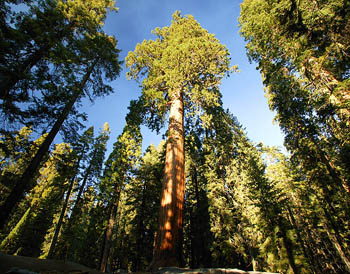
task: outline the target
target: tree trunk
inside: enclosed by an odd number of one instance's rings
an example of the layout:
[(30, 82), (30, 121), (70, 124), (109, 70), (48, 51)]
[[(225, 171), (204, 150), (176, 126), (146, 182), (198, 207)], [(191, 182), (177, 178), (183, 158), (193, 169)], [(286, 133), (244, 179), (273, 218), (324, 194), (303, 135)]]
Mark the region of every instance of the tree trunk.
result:
[(293, 252), (294, 250), (293, 244), (291, 240), (288, 238), (284, 225), (282, 218), (283, 217), (279, 217), (278, 221), (278, 225), (280, 229), (281, 237), (282, 235), (283, 244), (286, 250), (289, 263), (292, 269), (292, 273), (297, 274), (301, 273), (296, 265)]
[[(325, 207), (322, 207), (323, 210), (325, 214), (326, 219), (325, 220), (324, 227), (331, 242), (338, 253), (338, 254), (340, 258), (347, 270), (348, 271), (350, 272), (350, 260), (348, 255), (342, 243), (342, 238), (339, 234), (338, 228), (334, 222), (332, 217), (328, 211)], [(333, 229), (334, 233), (331, 230), (329, 226)]]
[(76, 215), (78, 214), (79, 206), (82, 196), (84, 190), (87, 183), (87, 181), (91, 171), (92, 165), (91, 160), (90, 163), (87, 169), (86, 170), (85, 174), (83, 178), (83, 180), (78, 192), (74, 206), (72, 210), (71, 218), (69, 219), (74, 220)]
[(104, 244), (100, 266), (100, 271), (104, 273), (107, 271), (108, 259), (109, 259), (110, 251), (112, 244), (113, 229), (115, 225), (119, 202), (120, 192), (120, 187), (116, 186), (115, 196), (110, 213), (108, 223), (105, 234)]
[[(82, 92), (84, 87), (90, 76), (97, 61), (95, 61), (88, 70), (84, 76), (82, 81), (75, 91), (71, 99), (67, 104), (53, 126), (51, 130), (43, 142), (40, 146), (37, 152), (22, 175), (18, 181), (16, 181), (15, 186), (0, 208), (0, 230), (4, 226), (6, 221), (10, 215), (11, 211), (18, 203), (23, 197), (25, 193), (31, 190), (35, 186), (35, 182), (31, 184), (31, 179), (34, 178), (34, 175), (37, 171), (44, 157), (49, 150), (50, 146), (60, 129), (62, 125), (68, 116), (69, 113)], [(5, 185), (9, 182), (4, 182)]]
[(184, 194), (184, 183), (185, 179), (184, 170), (184, 120), (183, 97), (181, 90), (175, 90), (171, 96), (171, 102), (169, 118), (168, 138), (166, 147), (165, 170), (164, 178), (161, 197), (161, 203), (159, 217), (159, 227), (155, 243), (153, 259), (150, 268), (155, 269), (159, 267), (172, 266), (180, 266), (181, 262), (181, 249), (182, 225)]
[(141, 269), (141, 264), (142, 258), (145, 254), (143, 253), (144, 251), (143, 245), (145, 233), (145, 228), (144, 223), (145, 215), (146, 199), (146, 195), (147, 183), (145, 180), (143, 188), (142, 189), (142, 198), (141, 205), (139, 209), (140, 214), (139, 212), (137, 227), (136, 242), (136, 257), (134, 260), (133, 272), (140, 271)]
[(73, 176), (70, 182), (69, 188), (67, 192), (65, 200), (62, 208), (61, 211), (58, 222), (56, 226), (55, 231), (50, 247), (47, 257), (47, 259), (51, 259), (53, 256), (53, 254), (58, 237), (62, 224), (65, 213), (68, 206), (68, 204), (72, 189), (73, 189), (75, 178), (75, 176)]
[(287, 205), (287, 209), (290, 221), (296, 232), (297, 238), (302, 248), (305, 258), (307, 258), (309, 266), (314, 274), (317, 274), (321, 268), (319, 267), (318, 262), (315, 261), (311, 251), (309, 247), (305, 245), (305, 243), (302, 237), (298, 226), (292, 210), (289, 205)]

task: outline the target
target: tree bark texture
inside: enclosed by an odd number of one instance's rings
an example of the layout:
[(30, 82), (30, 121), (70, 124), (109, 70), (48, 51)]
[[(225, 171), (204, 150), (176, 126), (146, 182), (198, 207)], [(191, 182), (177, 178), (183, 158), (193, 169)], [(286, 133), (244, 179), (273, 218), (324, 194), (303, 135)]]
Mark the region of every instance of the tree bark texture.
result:
[(183, 215), (184, 191), (184, 184), (185, 180), (184, 167), (185, 162), (184, 153), (184, 119), (183, 96), (181, 90), (175, 90), (171, 97), (171, 101), (169, 119), (168, 138), (166, 148), (165, 170), (161, 198), (161, 203), (159, 215), (159, 227), (155, 243), (153, 259), (151, 266), (152, 269), (168, 266), (180, 266), (181, 262), (182, 223)]

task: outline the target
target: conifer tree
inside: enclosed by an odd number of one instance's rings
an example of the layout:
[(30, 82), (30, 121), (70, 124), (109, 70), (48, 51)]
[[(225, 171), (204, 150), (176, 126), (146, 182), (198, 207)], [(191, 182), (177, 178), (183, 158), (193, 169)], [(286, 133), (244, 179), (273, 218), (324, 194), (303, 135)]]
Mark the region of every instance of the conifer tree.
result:
[[(56, 106), (54, 101), (61, 97), (62, 101), (58, 100), (60, 111), (55, 110), (54, 123), (46, 138), (20, 178), (15, 182), (15, 186), (6, 200), (1, 206), (0, 215), (0, 228), (4, 225), (12, 209), (23, 197), (26, 192), (31, 190), (34, 186), (30, 184), (29, 180), (33, 177), (55, 137), (70, 113), (75, 112), (74, 105), (82, 98), (86, 96), (92, 97), (110, 94), (112, 90), (110, 86), (106, 85), (102, 75), (109, 80), (115, 79), (119, 75), (120, 64), (118, 60), (118, 52), (115, 39), (107, 35), (101, 30), (107, 9), (112, 2), (105, 0), (96, 2), (98, 6), (94, 13), (96, 18), (91, 22), (87, 21), (85, 26), (88, 31), (78, 33), (76, 39), (70, 43), (70, 51), (66, 58), (60, 58), (55, 62), (54, 71), (59, 77), (49, 78), (47, 82), (42, 82), (40, 86), (44, 94), (33, 101), (40, 106), (46, 106), (42, 100), (48, 100)], [(86, 18), (78, 12), (81, 9), (90, 8), (89, 6), (81, 3), (78, 6), (66, 11), (68, 16), (80, 18), (84, 24)], [(36, 107), (35, 112), (45, 113)], [(53, 89), (55, 96), (51, 97)], [(72, 61), (66, 62), (68, 57)], [(91, 29), (92, 33), (88, 33)]]
[(177, 266), (181, 264), (181, 244), (182, 216), (184, 197), (184, 183), (185, 179), (184, 168), (184, 114), (186, 109), (192, 109), (201, 112), (206, 106), (218, 104), (218, 92), (217, 87), (221, 80), (230, 69), (229, 64), (228, 51), (213, 35), (202, 29), (192, 16), (181, 17), (180, 12), (174, 12), (172, 23), (169, 27), (156, 28), (153, 33), (158, 36), (156, 40), (145, 41), (137, 45), (135, 51), (129, 53), (126, 59), (126, 64), (130, 69), (128, 76), (135, 79), (143, 78), (142, 84), (146, 113), (146, 123), (153, 129), (158, 129), (164, 124), (165, 115), (169, 109), (168, 137), (164, 178), (159, 219), (159, 231), (156, 238), (152, 267), (156, 268), (162, 266)]
[(140, 112), (140, 101), (131, 101), (129, 108), (129, 112), (126, 118), (126, 124), (121, 135), (117, 138), (112, 152), (106, 161), (104, 173), (100, 188), (102, 193), (106, 196), (109, 210), (108, 220), (103, 243), (101, 255), (100, 269), (103, 273), (107, 270), (111, 247), (114, 228), (116, 221), (117, 214), (121, 192), (126, 184), (130, 179), (131, 172), (138, 162), (141, 152), (142, 139), (140, 125), (141, 121)]
[(322, 1), (318, 2), (306, 1), (252, 1), (243, 2), (240, 20), (242, 34), (248, 42), (247, 47), (249, 58), (257, 62), (264, 79), (270, 108), (276, 111), (276, 119), (285, 134), (285, 145), (292, 155), (294, 166), (301, 169), (306, 178), (301, 180), (311, 189), (317, 189), (316, 193), (310, 193), (310, 197), (315, 197), (320, 203), (312, 209), (320, 214), (324, 229), (325, 241), (333, 245), (332, 249), (337, 251), (334, 261), (341, 261), (339, 268), (350, 270), (349, 250), (343, 243), (348, 242), (349, 214), (349, 134), (349, 91), (348, 68), (349, 57), (346, 53), (349, 48), (348, 16), (349, 6), (346, 1)]
[[(65, 189), (72, 158), (69, 158), (71, 151), (69, 144), (62, 143), (57, 145), (51, 156), (45, 164), (44, 168), (40, 170), (40, 174), (38, 178), (38, 184), (29, 195), (27, 198), (28, 202), (25, 212), (16, 225), (2, 242), (0, 248), (7, 253), (28, 256), (34, 256), (38, 257), (40, 254), (41, 246), (47, 231), (51, 224), (54, 215), (57, 211)], [(26, 206), (27, 203), (23, 203), (22, 206)]]
[(64, 258), (69, 258), (72, 260), (79, 262), (80, 259), (84, 259), (79, 255), (84, 248), (86, 237), (86, 228), (80, 225), (83, 220), (87, 220), (90, 218), (89, 214), (92, 206), (95, 202), (97, 198), (98, 183), (100, 182), (103, 163), (105, 157), (106, 145), (109, 138), (110, 129), (108, 123), (105, 123), (98, 136), (97, 137), (89, 136), (91, 132), (93, 135), (93, 128), (91, 128), (86, 132), (85, 136), (87, 140), (82, 141), (92, 142), (82, 146), (86, 146), (90, 149), (86, 151), (86, 158), (80, 162), (81, 166), (76, 178), (77, 178), (77, 191), (74, 195), (74, 200), (66, 227), (64, 229), (61, 241), (63, 241), (66, 246), (66, 250), (63, 250), (63, 254)]
[(64, 201), (61, 210), (60, 215), (55, 225), (54, 234), (49, 244), (50, 245), (49, 249), (47, 253), (47, 258), (51, 259), (54, 255), (54, 251), (63, 222), (63, 220), (67, 212), (68, 207), (72, 192), (73, 192), (73, 188), (77, 183), (77, 177), (79, 173), (81, 167), (86, 160), (87, 162), (88, 155), (92, 145), (93, 141), (93, 127), (90, 127), (82, 134), (76, 142), (72, 144), (72, 152), (74, 160), (74, 164), (72, 169), (71, 176), (69, 179), (69, 185), (65, 195)]
[(128, 221), (132, 227), (130, 231), (129, 241), (131, 241), (130, 255), (128, 259), (131, 264), (132, 271), (142, 271), (147, 270), (152, 260), (153, 252), (154, 236), (158, 227), (158, 216), (160, 200), (159, 194), (161, 190), (164, 166), (165, 142), (162, 141), (157, 148), (153, 145), (149, 146), (143, 156), (137, 169), (133, 172), (134, 176), (125, 187), (125, 194), (126, 200), (125, 204)]

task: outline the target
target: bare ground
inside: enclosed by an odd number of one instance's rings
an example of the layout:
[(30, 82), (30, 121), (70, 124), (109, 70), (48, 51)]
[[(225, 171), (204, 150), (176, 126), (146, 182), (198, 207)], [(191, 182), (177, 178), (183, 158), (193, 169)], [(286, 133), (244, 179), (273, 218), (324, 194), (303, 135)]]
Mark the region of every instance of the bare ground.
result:
[[(40, 259), (29, 257), (7, 255), (0, 253), (0, 274), (7, 274), (11, 270), (17, 269), (18, 272), (13, 272), (11, 273), (36, 274), (102, 274), (101, 272), (73, 262), (45, 259)], [(204, 268), (194, 269), (170, 267), (161, 268), (153, 274), (278, 274), (276, 273), (245, 271), (237, 269), (213, 268)], [(116, 272), (122, 274), (129, 273), (126, 271), (121, 270)], [(139, 272), (136, 274), (152, 274), (149, 272)], [(19, 272), (25, 270), (27, 272)]]

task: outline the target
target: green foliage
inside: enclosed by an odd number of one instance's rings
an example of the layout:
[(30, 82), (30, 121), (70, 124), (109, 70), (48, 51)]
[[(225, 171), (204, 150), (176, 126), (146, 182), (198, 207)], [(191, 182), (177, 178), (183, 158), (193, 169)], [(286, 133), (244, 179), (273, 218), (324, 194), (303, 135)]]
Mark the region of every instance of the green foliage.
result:
[(134, 52), (130, 52), (126, 58), (126, 66), (130, 69), (127, 75), (130, 79), (142, 80), (142, 87), (143, 91), (142, 96), (146, 113), (145, 122), (153, 129), (158, 129), (165, 124), (165, 116), (168, 109), (174, 92), (179, 89), (184, 93), (184, 100), (185, 108), (190, 112), (202, 114), (202, 110), (210, 106), (215, 106), (219, 104), (220, 94), (217, 88), (222, 78), (230, 72), (229, 61), (229, 52), (214, 36), (203, 29), (197, 21), (191, 15), (182, 17), (179, 11), (173, 13), (173, 19), (170, 27), (156, 28), (153, 32), (158, 38), (154, 40), (144, 41), (136, 46)]
[[(32, 141), (32, 133), (56, 120), (69, 101), (75, 98), (63, 129), (71, 143), (58, 144), (44, 159), (42, 168), (30, 178), (33, 187), (15, 209), (0, 235), (0, 250), (10, 254), (46, 257), (56, 229), (62, 225), (53, 257), (78, 262), (97, 269), (107, 245), (111, 270), (121, 268), (131, 271), (144, 271), (150, 265), (157, 226), (165, 156), (164, 141), (156, 148), (153, 144), (142, 154), (142, 139), (140, 125), (144, 123), (153, 129), (159, 130), (164, 124), (169, 107), (179, 91), (184, 97), (185, 117), (186, 185), (182, 242), (184, 265), (191, 267), (222, 267), (290, 273), (344, 273), (349, 271), (350, 222), (349, 180), (350, 176), (349, 85), (349, 4), (345, 1), (243, 0), (240, 19), (241, 31), (246, 40), (249, 59), (257, 62), (262, 75), (270, 108), (276, 112), (276, 119), (284, 133), (288, 156), (276, 149), (253, 144), (236, 118), (222, 108), (222, 99), (218, 87), (222, 78), (236, 68), (229, 68), (229, 52), (212, 34), (201, 28), (192, 16), (182, 16), (176, 11), (170, 26), (154, 29), (156, 39), (142, 42), (127, 57), (128, 77), (141, 81), (142, 93), (139, 99), (131, 102), (123, 131), (114, 144), (108, 159), (104, 160), (110, 131), (107, 122), (96, 138), (92, 126), (80, 136), (74, 134), (80, 125), (75, 118), (84, 118), (73, 104), (85, 97), (93, 98), (113, 92), (104, 80), (113, 80), (119, 74), (120, 64), (115, 39), (101, 30), (108, 10), (116, 10), (112, 0), (84, 1), (50, 1), (44, 0), (22, 1), (27, 8), (20, 13), (14, 8), (20, 1), (7, 1), (0, 2), (0, 73), (3, 89), (0, 98), (0, 111), (6, 119), (0, 135), (0, 205), (4, 202), (47, 135)], [(32, 124), (16, 132), (7, 131), (19, 124)], [(105, 237), (109, 228), (113, 232), (110, 238)], [(58, 223), (62, 207), (63, 219)], [(63, 206), (67, 200), (67, 212)]]
[[(59, 238), (58, 247), (55, 256), (59, 258), (67, 258), (79, 262), (89, 262), (88, 266), (96, 267), (98, 263), (98, 251), (93, 252), (88, 256), (82, 257), (80, 252), (86, 252), (91, 251), (91, 241), (95, 240), (100, 237), (102, 232), (96, 233), (95, 228), (95, 224), (101, 221), (102, 216), (95, 214), (101, 209), (96, 206), (98, 198), (99, 186), (102, 174), (102, 167), (105, 156), (107, 142), (109, 138), (110, 129), (108, 123), (105, 123), (98, 136), (94, 138), (93, 126), (86, 130), (77, 143), (73, 146), (76, 150), (77, 159), (75, 174), (71, 175), (76, 182), (73, 192), (69, 218), (66, 220), (66, 224), (63, 227), (61, 237)], [(86, 223), (86, 226), (81, 226), (81, 223)], [(98, 238), (90, 238), (94, 236)]]
[[(108, 10), (117, 10), (114, 6), (114, 1), (108, 0), (92, 1), (30, 0), (24, 11), (19, 12), (13, 7), (4, 2), (3, 9), (5, 16), (2, 22), (1, 34), (4, 42), (0, 46), (4, 49), (0, 57), (2, 61), (0, 69), (2, 89), (0, 99), (0, 110), (5, 123), (2, 129), (7, 131), (18, 124), (32, 124), (34, 130), (45, 128), (58, 118), (56, 113), (60, 113), (74, 93), (77, 88), (81, 90), (79, 98), (88, 96), (92, 101), (94, 97), (110, 94), (112, 90), (104, 81), (113, 80), (119, 75), (120, 65), (115, 38), (104, 33), (102, 29)], [(75, 118), (85, 118), (76, 109), (72, 109), (71, 114), (75, 121), (65, 123), (70, 130), (66, 129), (66, 134), (80, 127)], [(90, 71), (89, 79), (84, 80), (82, 72)]]
[[(127, 239), (129, 243), (129, 247), (127, 250), (127, 259), (131, 270), (136, 271), (145, 270), (151, 263), (153, 255), (154, 236), (158, 228), (158, 216), (164, 167), (165, 147), (165, 143), (161, 142), (157, 148), (153, 145), (149, 146), (143, 156), (139, 166), (134, 172), (134, 177), (125, 187), (123, 202), (123, 206), (121, 209), (120, 218), (125, 218), (126, 224), (130, 227), (126, 236), (120, 235), (121, 239)], [(123, 260), (121, 255), (118, 251), (116, 254), (120, 260)]]
[[(301, 208), (309, 203), (313, 205), (302, 213), (298, 209), (290, 208), (289, 213), (298, 212), (304, 219), (295, 218), (294, 227), (308, 228), (297, 232), (301, 246), (303, 237), (309, 239), (310, 243), (304, 243), (303, 252), (315, 274), (325, 267), (324, 261), (332, 262), (327, 267), (331, 273), (350, 271), (349, 250), (348, 218), (349, 202), (349, 118), (349, 55), (345, 52), (349, 51), (349, 6), (347, 1), (260, 1), (243, 1), (240, 19), (242, 34), (247, 41), (248, 56), (254, 61), (258, 62), (258, 68), (262, 73), (270, 108), (276, 111), (276, 119), (285, 134), (285, 145), (292, 155), (288, 168), (302, 174), (296, 177), (294, 184), (298, 184), (296, 198)], [(318, 259), (314, 254), (320, 242), (313, 241), (310, 230), (324, 240), (322, 260)], [(329, 259), (331, 253), (335, 259)]]
[[(1, 241), (0, 249), (7, 253), (28, 256), (40, 256), (41, 244), (44, 240), (46, 232), (50, 226), (54, 215), (58, 209), (65, 190), (67, 179), (70, 174), (70, 169), (72, 165), (71, 148), (67, 143), (58, 144), (48, 160), (40, 171), (37, 181), (37, 185), (33, 190), (26, 198), (26, 201), (21, 203), (20, 207), (24, 207), (24, 213), (8, 235)], [(23, 211), (21, 208), (19, 212)]]
[[(33, 156), (37, 151), (40, 145), (46, 137), (46, 134), (40, 136), (37, 140), (33, 141), (29, 140), (33, 131), (28, 127), (24, 127), (14, 136), (7, 134), (3, 134), (1, 142), (1, 174), (0, 178), (1, 196), (1, 202), (3, 202), (14, 187), (14, 183), (24, 171)], [(33, 174), (32, 183), (37, 179), (38, 173)]]

